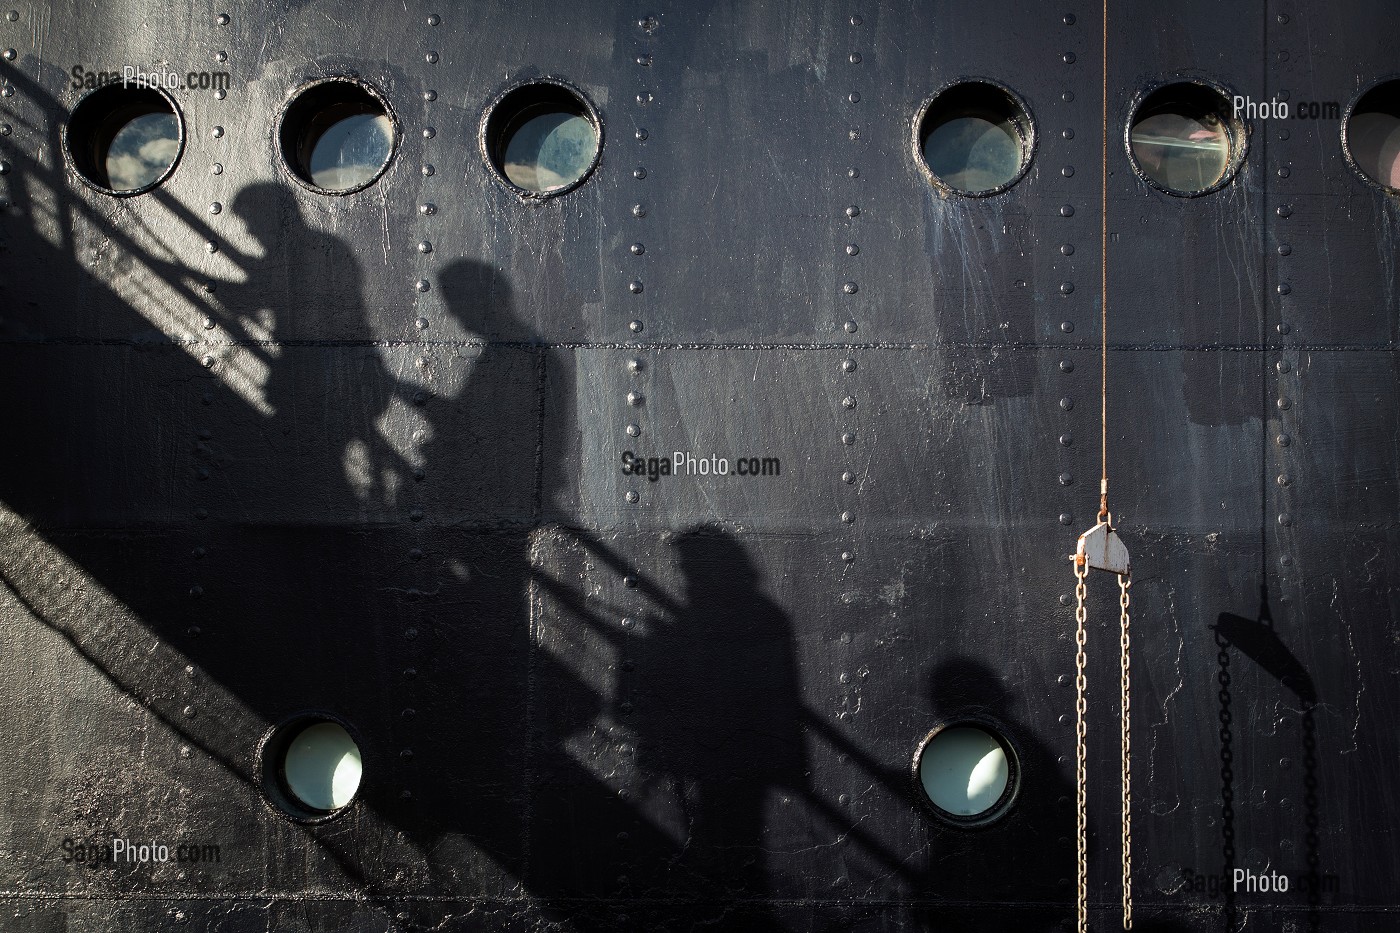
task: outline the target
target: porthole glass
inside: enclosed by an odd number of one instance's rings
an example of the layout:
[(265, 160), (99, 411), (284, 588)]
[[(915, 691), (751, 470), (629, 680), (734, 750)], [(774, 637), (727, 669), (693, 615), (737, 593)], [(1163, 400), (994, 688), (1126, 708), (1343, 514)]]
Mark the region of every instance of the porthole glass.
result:
[(492, 107), (485, 120), (483, 140), (491, 167), (513, 188), (536, 196), (557, 194), (570, 189), (584, 180), (597, 164), (601, 146), (600, 123), (595, 112), (577, 91), (558, 83), (543, 82), (526, 85), (511, 91)]
[(1217, 88), (1202, 83), (1182, 82), (1165, 86), (1145, 96), (1136, 107), (1131, 119), (1128, 137), (1130, 154), (1137, 169), (1148, 182), (1170, 194), (1193, 196), (1215, 190), (1227, 182), (1243, 157), (1244, 126), (1234, 115), (1229, 98)]
[(320, 192), (342, 194), (359, 190), (374, 182), (384, 171), (393, 155), (397, 142), (396, 126), (383, 99), (366, 85), (347, 79), (332, 79), (316, 83), (301, 91), (284, 110), (279, 131), (281, 151), (285, 165), (298, 180)]
[(301, 804), (314, 811), (329, 812), (340, 809), (351, 801), (358, 789), (362, 775), (362, 763), (359, 748), (344, 727), (334, 722), (322, 721), (303, 727), (288, 743), (283, 757), (282, 772), (287, 791)]
[(1391, 80), (1375, 86), (1363, 94), (1349, 112), (1344, 129), (1345, 150), (1352, 163), (1370, 182), (1400, 194), (1400, 80)]
[(160, 90), (111, 84), (95, 90), (82, 99), (74, 109), (64, 133), (64, 143), (71, 163), (80, 176), (93, 187), (111, 195), (128, 196), (150, 190), (171, 173), (182, 151), (183, 137), (181, 119), (172, 100)]
[(922, 791), (937, 813), (954, 822), (976, 823), (995, 818), (1008, 804), (1014, 789), (1014, 757), (1006, 743), (986, 727), (975, 724), (958, 724), (937, 730), (925, 740), (917, 759), (917, 776)]
[(924, 108), (918, 124), (917, 145), (920, 157), (937, 184), (956, 193), (973, 196), (992, 194), (1005, 189), (1019, 179), (1028, 166), (1033, 148), (1032, 126), (1023, 103), (1008, 90), (990, 82), (972, 81), (954, 85), (935, 96)]

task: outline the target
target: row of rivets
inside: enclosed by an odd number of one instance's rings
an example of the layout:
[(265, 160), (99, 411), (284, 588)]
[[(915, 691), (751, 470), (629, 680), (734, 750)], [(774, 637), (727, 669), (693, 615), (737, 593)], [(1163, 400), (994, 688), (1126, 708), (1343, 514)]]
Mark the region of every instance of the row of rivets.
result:
[[(640, 238), (628, 246), (624, 264), (633, 267), (625, 276), (628, 280), (627, 289), (631, 295), (643, 295), (645, 288), (644, 282), (636, 270), (637, 262), (648, 252), (645, 243)], [(653, 40), (661, 22), (655, 15), (640, 15), (636, 24), (645, 42)], [(629, 358), (625, 367), (633, 379), (642, 379), (649, 368), (644, 358), (639, 355)], [(626, 405), (631, 409), (641, 409), (645, 403), (645, 395), (639, 386), (633, 385), (625, 394)], [(628, 412), (624, 433), (630, 438), (641, 436), (640, 412)], [(639, 67), (650, 68), (655, 64), (655, 53), (649, 46), (642, 45), (634, 59)], [(640, 123), (643, 114), (639, 114), (634, 137), (640, 151), (650, 137), (650, 132)], [(647, 217), (648, 209), (645, 201), (637, 200), (631, 210), (633, 219), (640, 221)], [(635, 97), (637, 107), (647, 107), (655, 100), (654, 95), (643, 89)], [(634, 335), (643, 333), (645, 322), (639, 316), (630, 318), (628, 332)], [(631, 172), (632, 178), (639, 182), (648, 178), (647, 168), (639, 162)], [(630, 504), (640, 503), (640, 492), (630, 487), (624, 494), (625, 501)]]
[[(1292, 528), (1293, 520), (1288, 507), (1289, 498), (1288, 491), (1293, 484), (1287, 453), (1292, 443), (1287, 414), (1293, 407), (1296, 390), (1291, 394), (1287, 388), (1293, 367), (1281, 354), (1274, 364), (1277, 391), (1275, 401), (1279, 429), (1275, 437), (1275, 448), (1280, 470), (1275, 478), (1279, 505), (1276, 521), (1281, 529)], [(1284, 298), (1293, 295), (1294, 288), (1286, 273), (1287, 258), (1293, 253), (1283, 223), (1293, 215), (1292, 206), (1286, 201), (1277, 206), (1274, 213), (1278, 219), (1274, 224), (1279, 242), (1276, 251), (1275, 273), (1278, 314), (1277, 332), (1282, 336), (1290, 335), (1292, 328), (1287, 321), (1288, 313)], [(1288, 542), (1281, 542), (1280, 566), (1287, 568), (1292, 566), (1293, 560)], [(1287, 161), (1282, 161), (1277, 172), (1279, 179), (1288, 179), (1291, 174)], [(1288, 131), (1281, 128), (1274, 132), (1278, 141), (1288, 141)], [(1275, 96), (1282, 100), (1287, 100), (1287, 91), (1280, 90)], [(1266, 412), (1261, 416), (1266, 430), (1270, 419)], [(1280, 16), (1279, 25), (1287, 25), (1287, 17)], [(1280, 52), (1280, 61), (1287, 61), (1287, 52)], [(1268, 139), (1265, 143), (1267, 153)]]
[[(858, 204), (852, 203), (844, 211), (845, 227), (850, 234), (844, 253), (848, 262), (860, 255), (861, 250), (855, 236), (855, 223), (861, 212)], [(856, 484), (857, 475), (849, 465), (841, 473), (841, 483), (852, 487), (848, 498), (853, 499), (859, 496), (859, 488)], [(843, 412), (855, 411), (859, 405), (857, 396), (847, 386), (841, 401)], [(844, 502), (839, 515), (840, 522), (845, 525), (854, 525), (857, 514), (848, 502)], [(847, 278), (840, 286), (840, 293), (846, 296), (854, 296), (861, 290), (858, 283), (853, 277)], [(853, 354), (843, 360), (840, 367), (843, 374), (849, 375), (857, 371), (858, 364)], [(846, 334), (853, 335), (858, 332), (859, 327), (854, 314), (848, 310), (848, 318), (843, 327)], [(853, 446), (857, 436), (855, 430), (846, 428), (841, 436), (844, 445)], [(853, 563), (856, 557), (853, 547), (848, 546), (839, 553), (843, 563)], [(846, 177), (853, 182), (861, 178), (860, 168), (852, 162), (846, 170)], [(860, 91), (853, 89), (845, 94), (845, 100), (853, 106), (861, 101)], [(853, 51), (847, 58), (852, 66), (861, 66), (863, 59), (861, 53)], [(847, 132), (848, 142), (860, 142), (861, 134), (858, 128), (852, 127)], [(851, 15), (848, 21), (852, 29), (859, 29), (864, 21), (860, 15)]]

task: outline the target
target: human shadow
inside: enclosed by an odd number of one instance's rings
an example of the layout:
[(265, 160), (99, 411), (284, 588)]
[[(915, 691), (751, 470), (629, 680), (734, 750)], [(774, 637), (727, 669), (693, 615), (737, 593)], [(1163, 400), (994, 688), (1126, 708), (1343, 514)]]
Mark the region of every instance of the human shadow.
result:
[(1222, 612), (1211, 627), (1218, 650), (1217, 666), (1221, 788), (1223, 927), (1226, 933), (1242, 928), (1233, 878), (1237, 863), (1234, 803), (1233, 707), (1236, 689), (1231, 668), (1233, 650), (1252, 661), (1296, 697), (1299, 704), (1303, 774), (1305, 884), (1308, 929), (1314, 933), (1320, 929), (1323, 874), (1319, 838), (1319, 809), (1315, 711), (1319, 701), (1315, 681), (1275, 631), (1267, 584), (1260, 583), (1260, 603), (1255, 618)]

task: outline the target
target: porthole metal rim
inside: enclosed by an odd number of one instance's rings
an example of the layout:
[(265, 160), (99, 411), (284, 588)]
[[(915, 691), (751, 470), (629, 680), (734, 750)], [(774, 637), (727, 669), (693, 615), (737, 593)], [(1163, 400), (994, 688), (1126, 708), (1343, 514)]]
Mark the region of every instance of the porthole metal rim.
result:
[[(1233, 112), (1233, 91), (1223, 84), (1202, 76), (1178, 74), (1169, 76), (1148, 85), (1140, 86), (1132, 97), (1123, 131), (1123, 142), (1133, 173), (1142, 181), (1157, 191), (1177, 198), (1197, 198), (1216, 192), (1233, 182), (1243, 165), (1247, 156), (1252, 127), (1249, 121), (1235, 116)], [(1198, 190), (1175, 189), (1155, 180), (1143, 168), (1132, 148), (1132, 131), (1135, 118), (1145, 100), (1153, 94), (1172, 86), (1182, 84), (1196, 85), (1216, 92), (1226, 101), (1229, 114), (1226, 123), (1231, 149), (1229, 158), (1220, 178), (1209, 187)]]
[[(961, 198), (981, 199), (996, 196), (1009, 190), (1025, 177), (1034, 161), (1038, 146), (1038, 135), (1035, 117), (1025, 98), (1005, 83), (993, 78), (976, 75), (953, 77), (924, 98), (916, 110), (912, 126), (911, 149), (915, 163), (922, 174), (940, 193)], [(952, 187), (933, 172), (923, 155), (921, 131), (929, 110), (939, 97), (958, 86), (970, 84), (981, 84), (990, 86), (1005, 94), (1020, 110), (1026, 125), (1021, 126), (1019, 121), (1013, 120), (1021, 136), (1022, 162), (1016, 174), (1005, 183), (991, 188), (975, 191), (965, 191)]]
[[(341, 817), (358, 805), (363, 793), (367, 760), (366, 747), (358, 730), (340, 715), (320, 708), (309, 708), (290, 713), (266, 730), (260, 740), (254, 754), (253, 770), (264, 804), (280, 817), (304, 825), (321, 824)], [(361, 780), (350, 800), (341, 807), (327, 811), (315, 809), (298, 800), (288, 785), (283, 766), (283, 758), (292, 741), (306, 729), (325, 721), (341, 726), (351, 738), (360, 754), (362, 766)]]
[(1377, 78), (1359, 89), (1348, 103), (1343, 113), (1339, 129), (1340, 142), (1344, 160), (1352, 171), (1370, 188), (1392, 196), (1400, 197), (1400, 188), (1389, 186), (1373, 179), (1362, 170), (1351, 152), (1349, 137), (1350, 121), (1357, 105), (1368, 94), (1387, 83), (1400, 83), (1400, 73), (1393, 73)]
[[(279, 108), (274, 121), (272, 141), (277, 160), (283, 172), (303, 189), (319, 195), (341, 197), (357, 193), (375, 184), (386, 174), (398, 155), (403, 133), (400, 121), (387, 96), (372, 83), (355, 74), (345, 73), (316, 78), (298, 85), (292, 89)], [(351, 84), (370, 94), (382, 107), (391, 124), (392, 136), (389, 155), (375, 173), (363, 182), (349, 188), (337, 189), (323, 188), (304, 178), (292, 167), (282, 143), (282, 132), (287, 114), (294, 104), (306, 94), (321, 86), (330, 84)]]
[(158, 177), (146, 185), (135, 189), (113, 189), (102, 186), (87, 177), (79, 167), (70, 145), (70, 127), (73, 116), (92, 96), (126, 88), (121, 82), (113, 82), (85, 91), (74, 103), (61, 127), (61, 146), (67, 166), (85, 186), (106, 196), (125, 199), (149, 193), (161, 185), (173, 175), (184, 154), (186, 141), (186, 126), (183, 112), (173, 96), (163, 87), (142, 87), (133, 89), (139, 91), (153, 91), (165, 99), (176, 119), (178, 135), (178, 146), (176, 154), (167, 167)]
[[(924, 810), (946, 826), (964, 830), (980, 830), (996, 825), (1012, 813), (1020, 793), (1021, 773), (1021, 756), (1019, 747), (1005, 724), (995, 718), (975, 713), (967, 713), (936, 720), (935, 724), (916, 746), (911, 762), (910, 775), (915, 795)], [(960, 727), (974, 727), (992, 736), (1001, 746), (1007, 758), (1008, 773), (1006, 786), (995, 802), (982, 813), (966, 816), (952, 813), (935, 804), (924, 788), (920, 772), (924, 752), (933, 739), (942, 733)]]
[[(489, 175), (507, 190), (524, 201), (542, 201), (568, 194), (581, 186), (591, 178), (601, 163), (605, 144), (605, 127), (601, 112), (588, 94), (570, 81), (554, 75), (542, 75), (515, 81), (495, 94), (485, 108), (479, 121), (478, 136), (479, 151)], [(492, 142), (489, 131), (492, 118), (499, 106), (511, 95), (525, 88), (546, 85), (561, 89), (578, 100), (583, 106), (584, 115), (593, 126), (596, 136), (596, 147), (592, 160), (579, 178), (565, 186), (549, 191), (535, 191), (523, 188), (510, 181), (496, 164), (492, 151)]]

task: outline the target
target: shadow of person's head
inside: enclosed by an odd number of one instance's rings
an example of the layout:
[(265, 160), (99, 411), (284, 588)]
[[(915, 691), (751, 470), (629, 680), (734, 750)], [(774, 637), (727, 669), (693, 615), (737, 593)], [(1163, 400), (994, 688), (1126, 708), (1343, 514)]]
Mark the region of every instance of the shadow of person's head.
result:
[(501, 270), (484, 262), (468, 259), (457, 259), (443, 268), (437, 277), (439, 290), (449, 313), (461, 327), (485, 340), (534, 340), (526, 324), (516, 316), (510, 283)]
[(277, 243), (291, 238), (304, 224), (300, 210), (294, 195), (285, 184), (270, 182), (260, 182), (241, 189), (234, 197), (230, 205), (230, 212), (241, 221), (247, 231), (264, 249), (272, 251)]
[(752, 594), (758, 587), (761, 576), (745, 548), (733, 534), (715, 525), (704, 525), (687, 530), (677, 537), (673, 544), (678, 556), (688, 600), (705, 599), (733, 598), (740, 593)]

